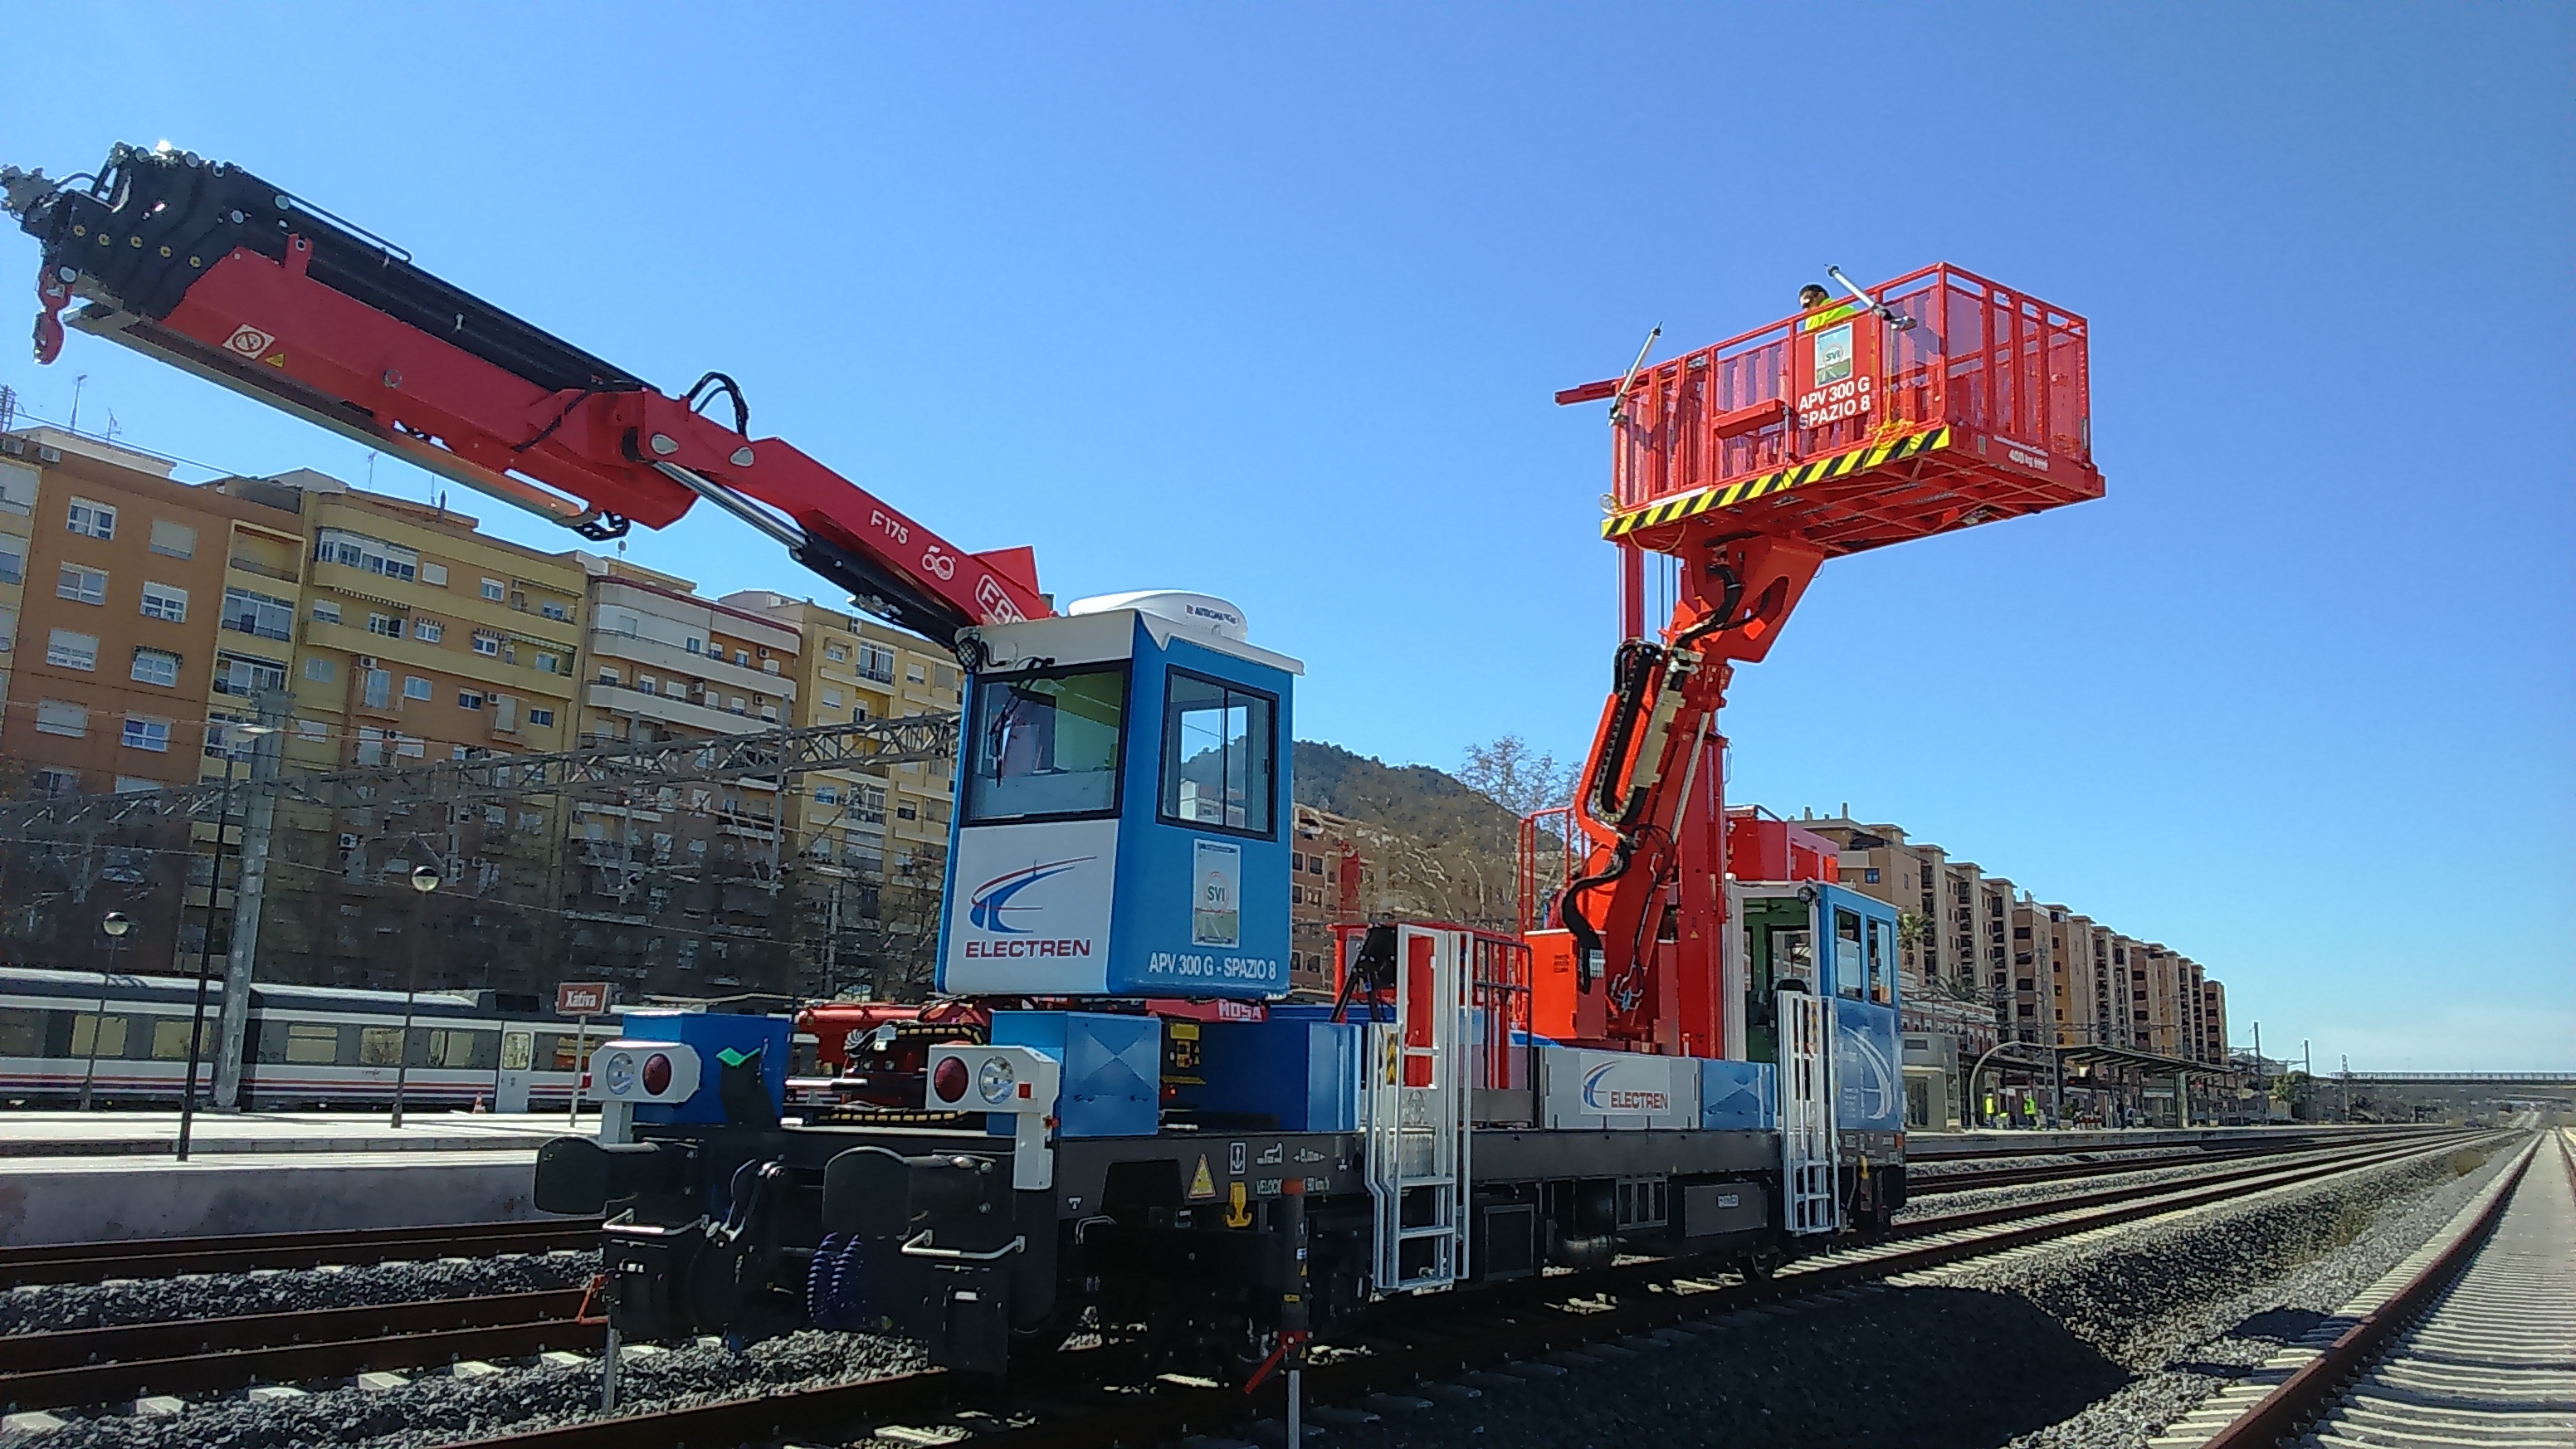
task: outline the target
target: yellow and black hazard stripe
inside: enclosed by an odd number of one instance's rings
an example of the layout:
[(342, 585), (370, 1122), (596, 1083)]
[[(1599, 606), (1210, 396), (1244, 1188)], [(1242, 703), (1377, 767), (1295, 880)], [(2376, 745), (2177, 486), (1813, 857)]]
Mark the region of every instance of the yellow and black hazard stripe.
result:
[(1783, 492), (1809, 483), (1844, 477), (1861, 470), (1923, 455), (1949, 446), (1953, 429), (1944, 426), (1892, 441), (1859, 448), (1720, 487), (1705, 488), (1611, 516), (1602, 523), (1602, 536), (1611, 539)]

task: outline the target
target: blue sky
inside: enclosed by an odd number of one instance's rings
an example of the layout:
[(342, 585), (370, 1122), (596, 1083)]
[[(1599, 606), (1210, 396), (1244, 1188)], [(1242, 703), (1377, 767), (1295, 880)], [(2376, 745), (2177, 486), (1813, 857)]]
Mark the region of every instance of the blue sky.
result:
[[(2197, 957), (2229, 983), (2234, 1035), (2382, 1068), (2574, 1067), (2576, 607), (2569, 563), (2575, 13), (2563, 6), (1283, 7), (507, 7), (84, 7), (79, 43), (0, 89), (0, 161), (85, 170), (119, 138), (228, 158), (408, 246), (426, 266), (671, 389), (714, 366), (744, 381), (758, 430), (784, 436), (972, 548), (1030, 543), (1059, 598), (1143, 586), (1200, 587), (1239, 600), (1262, 641), (1308, 660), (1299, 732), (1388, 758), (1455, 766), (1466, 743), (1513, 731), (1567, 755), (1587, 744), (1614, 641), (1610, 557), (1594, 531), (1608, 460), (1600, 407), (1556, 409), (1552, 389), (1615, 372), (1657, 321), (1669, 355), (1773, 318), (1829, 262), (1871, 281), (1947, 258), (2090, 316), (2100, 503), (1833, 563), (1728, 710), (1737, 799), (1890, 819), (2052, 899)], [(359, 448), (77, 335), (62, 366), (0, 355), (0, 381), (58, 420), (84, 371), (83, 425), (228, 470), (366, 472)], [(631, 553), (715, 589), (809, 589), (802, 572), (730, 520), (695, 517)], [(544, 547), (575, 541), (472, 499), (494, 528)], [(378, 487), (425, 491), (424, 476), (379, 462)], [(26, 34), (59, 20), (13, 3)]]

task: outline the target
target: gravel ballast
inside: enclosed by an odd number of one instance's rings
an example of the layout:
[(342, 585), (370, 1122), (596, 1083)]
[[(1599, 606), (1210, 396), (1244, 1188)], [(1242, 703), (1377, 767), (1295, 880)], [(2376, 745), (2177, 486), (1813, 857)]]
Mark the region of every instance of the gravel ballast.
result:
[(1919, 1275), (1868, 1291), (1714, 1320), (1721, 1330), (1671, 1348), (1627, 1354), (1522, 1388), (1479, 1376), (1485, 1396), (1473, 1403), (1336, 1429), (1334, 1443), (1408, 1449), (1495, 1445), (1620, 1449), (1635, 1445), (1758, 1445), (1786, 1449), (2128, 1449), (2330, 1311), (2437, 1230), (2496, 1168), (2497, 1156), (2452, 1154), (2426, 1163), (2388, 1166), (2325, 1188), (2296, 1188), (2158, 1223), (2131, 1225)]
[(128, 1325), (184, 1319), (301, 1312), (412, 1301), (571, 1288), (585, 1285), (600, 1270), (597, 1250), (533, 1255), (384, 1263), (355, 1266), (115, 1281), (107, 1283), (21, 1286), (0, 1295), (0, 1335)]

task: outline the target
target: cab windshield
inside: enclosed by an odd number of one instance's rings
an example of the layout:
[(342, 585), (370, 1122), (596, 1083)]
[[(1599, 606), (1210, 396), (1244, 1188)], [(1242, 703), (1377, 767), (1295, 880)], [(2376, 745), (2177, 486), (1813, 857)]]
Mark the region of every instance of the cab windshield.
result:
[(978, 678), (966, 783), (965, 819), (972, 824), (1114, 813), (1116, 809), (1127, 673), (1123, 664), (1104, 667)]

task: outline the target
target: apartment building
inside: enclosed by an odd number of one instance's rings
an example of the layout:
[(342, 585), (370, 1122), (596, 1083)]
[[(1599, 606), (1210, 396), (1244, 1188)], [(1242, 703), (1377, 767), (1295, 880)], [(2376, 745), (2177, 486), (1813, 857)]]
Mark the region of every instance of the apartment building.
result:
[(2224, 986), (2220, 981), (2204, 977), (2201, 987), (2203, 1009), (2201, 1026), (2202, 1032), (2200, 1058), (2208, 1062), (2223, 1063), (2232, 1059), (2229, 1043)]
[(1370, 849), (1361, 824), (1356, 820), (1305, 804), (1295, 807), (1291, 859), (1291, 994), (1304, 999), (1330, 1000), (1337, 989), (1334, 961), (1335, 927), (1367, 923), (1370, 902), (1378, 887), (1376, 853)]
[[(0, 439), (0, 623), (1, 750), (5, 748), (13, 790), (59, 793), (150, 790), (222, 773), (226, 725), (258, 691), (283, 687), (289, 650), (265, 635), (269, 617), (236, 601), (268, 598), (263, 568), (280, 560), (292, 578), (302, 543), (296, 516), (213, 486), (177, 484), (166, 460), (41, 427)], [(99, 867), (100, 913), (120, 908), (142, 928), (123, 945), (124, 960), (161, 969), (202, 941), (211, 857), (184, 888), (187, 873), (164, 869), (159, 851), (185, 851), (191, 838), (182, 831), (148, 845), (121, 846)], [(42, 935), (56, 959), (79, 955), (96, 941), (50, 940), (60, 929), (28, 912), (20, 936)], [(48, 884), (30, 876), (16, 888), (42, 895)], [(212, 825), (194, 843), (211, 855)], [(289, 583), (284, 618), (292, 618), (294, 585)]]
[[(951, 802), (952, 770), (944, 761), (879, 769), (811, 772), (788, 794), (788, 824), (798, 860), (815, 878), (802, 908), (819, 917), (803, 935), (822, 947), (812, 967), (820, 994), (885, 993), (900, 985), (926, 983), (933, 962)], [(719, 604), (776, 621), (799, 634), (796, 724), (813, 725), (953, 712), (959, 705), (960, 682), (952, 656), (927, 641), (869, 619), (767, 591), (744, 591), (722, 597)]]

